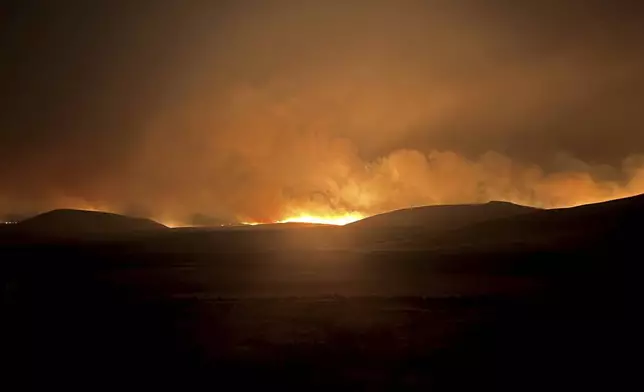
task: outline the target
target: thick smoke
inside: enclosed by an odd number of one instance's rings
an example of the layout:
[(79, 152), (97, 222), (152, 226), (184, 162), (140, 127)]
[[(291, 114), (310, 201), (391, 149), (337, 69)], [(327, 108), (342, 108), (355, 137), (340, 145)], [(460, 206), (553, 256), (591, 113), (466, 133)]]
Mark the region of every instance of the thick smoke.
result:
[[(0, 212), (34, 212), (61, 207), (102, 209), (141, 215), (179, 224), (248, 221), (277, 221), (296, 214), (333, 215), (355, 212), (366, 215), (414, 205), (468, 203), (501, 200), (548, 208), (595, 202), (644, 192), (644, 116), (639, 107), (644, 95), (644, 57), (639, 49), (642, 27), (634, 16), (640, 8), (634, 1), (608, 6), (602, 2), (510, 2), (482, 1), (260, 1), (190, 3), (156, 2), (150, 7), (115, 7), (125, 18), (103, 23), (99, 41), (90, 48), (99, 60), (84, 65), (93, 70), (75, 82), (78, 89), (47, 85), (43, 114), (31, 100), (17, 101), (14, 113), (29, 110), (34, 119), (14, 116), (4, 120), (4, 137)], [(39, 70), (43, 48), (35, 48), (24, 60)], [(23, 127), (39, 137), (25, 143)], [(77, 53), (70, 49), (65, 61), (79, 62)], [(55, 36), (65, 45), (71, 34)], [(10, 91), (16, 93), (25, 86), (16, 83)], [(41, 93), (38, 82), (26, 87)], [(73, 75), (61, 65), (60, 75)]]

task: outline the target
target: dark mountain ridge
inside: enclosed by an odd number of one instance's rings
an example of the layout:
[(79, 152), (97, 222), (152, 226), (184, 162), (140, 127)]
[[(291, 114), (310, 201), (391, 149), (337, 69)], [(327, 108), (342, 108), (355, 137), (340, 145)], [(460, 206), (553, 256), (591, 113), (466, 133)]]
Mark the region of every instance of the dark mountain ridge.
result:
[(66, 209), (58, 209), (41, 214), (11, 226), (12, 231), (27, 235), (54, 237), (71, 237), (87, 235), (110, 235), (167, 229), (167, 227), (150, 219), (130, 217), (113, 213), (93, 211)]
[(456, 247), (467, 246), (478, 251), (485, 249), (494, 249), (499, 250), (503, 248), (521, 246), (527, 249), (550, 249), (566, 247), (590, 247), (603, 243), (612, 243), (630, 247), (635, 244), (631, 241), (641, 231), (639, 227), (644, 217), (644, 194), (627, 198), (567, 208), (544, 210), (534, 209), (530, 212), (483, 220), (473, 220), (468, 224), (453, 226), (440, 232), (430, 229), (410, 230), (398, 233), (396, 237), (391, 239), (389, 245), (397, 247)]
[(416, 207), (392, 211), (372, 216), (348, 225), (355, 228), (381, 228), (386, 227), (390, 228), (421, 227), (430, 230), (444, 230), (457, 228), (480, 222), (534, 212), (539, 209), (519, 205), (507, 202), (494, 201), (483, 204), (441, 205)]

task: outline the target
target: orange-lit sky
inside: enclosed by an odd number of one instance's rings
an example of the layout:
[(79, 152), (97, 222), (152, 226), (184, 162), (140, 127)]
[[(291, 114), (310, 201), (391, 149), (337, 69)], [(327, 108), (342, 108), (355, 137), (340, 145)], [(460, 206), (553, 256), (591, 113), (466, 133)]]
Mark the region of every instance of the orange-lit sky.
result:
[(369, 0), (285, 1), (88, 1), (36, 2), (27, 0), (0, 7), (0, 100), (0, 214), (31, 213), (62, 207), (104, 209), (188, 224), (246, 221), (277, 221), (300, 216), (366, 215), (413, 205), (480, 202), (497, 199), (545, 207), (574, 205), (644, 192), (644, 94), (643, 7), (639, 1), (462, 0), (446, 1)]

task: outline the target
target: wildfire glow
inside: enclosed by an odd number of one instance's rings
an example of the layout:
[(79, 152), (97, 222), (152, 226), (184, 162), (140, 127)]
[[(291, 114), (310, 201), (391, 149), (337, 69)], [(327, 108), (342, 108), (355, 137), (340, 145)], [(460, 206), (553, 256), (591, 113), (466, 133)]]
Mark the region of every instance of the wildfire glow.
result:
[(278, 221), (278, 223), (310, 223), (317, 224), (340, 225), (345, 225), (359, 220), (363, 218), (362, 214), (352, 213), (346, 213), (348, 214), (336, 215), (327, 215), (321, 216), (309, 215), (305, 214), (297, 215)]
[(241, 222), (245, 225), (259, 225), (263, 223), (300, 223), (321, 224), (342, 226), (362, 219), (366, 216), (354, 212), (350, 213), (331, 215), (316, 215), (303, 213), (295, 215), (273, 222)]

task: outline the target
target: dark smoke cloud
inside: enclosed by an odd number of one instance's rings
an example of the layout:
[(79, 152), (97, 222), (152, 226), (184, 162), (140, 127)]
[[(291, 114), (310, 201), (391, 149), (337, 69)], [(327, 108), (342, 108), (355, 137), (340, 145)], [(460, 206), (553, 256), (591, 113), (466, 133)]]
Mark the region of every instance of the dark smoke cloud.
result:
[(411, 205), (477, 202), (499, 199), (546, 207), (568, 206), (644, 192), (644, 115), (639, 106), (644, 100), (643, 7), (636, 1), (316, 1), (248, 1), (16, 2), (1, 13), (0, 80), (2, 84), (0, 130), (0, 211), (19, 213), (62, 207), (92, 208), (126, 212), (177, 222), (274, 221), (298, 213), (321, 214), (355, 212), (370, 214)]

